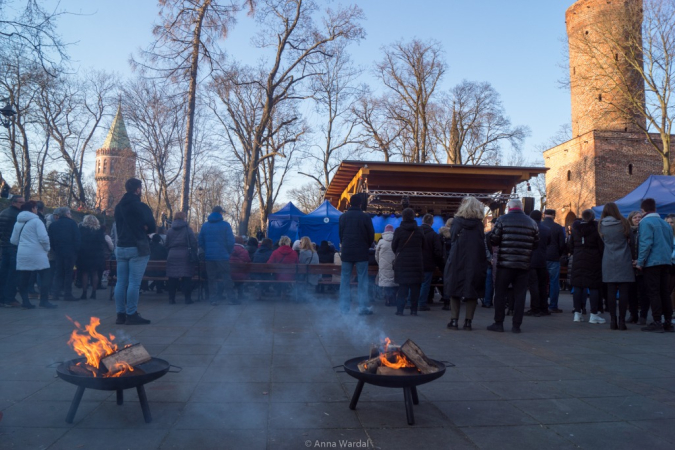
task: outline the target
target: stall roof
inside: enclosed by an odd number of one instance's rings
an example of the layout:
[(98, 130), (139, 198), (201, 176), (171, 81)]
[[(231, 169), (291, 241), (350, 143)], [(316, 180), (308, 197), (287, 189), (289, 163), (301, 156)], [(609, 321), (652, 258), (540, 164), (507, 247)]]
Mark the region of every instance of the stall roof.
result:
[(343, 212), (347, 207), (349, 199), (354, 193), (367, 192), (371, 194), (371, 209), (400, 210), (402, 197), (407, 196), (411, 206), (417, 209), (453, 212), (465, 194), (476, 195), (486, 203), (502, 194), (509, 195), (515, 186), (547, 171), (546, 167), (488, 166), (432, 164), (372, 161), (342, 161), (324, 196), (334, 206)]

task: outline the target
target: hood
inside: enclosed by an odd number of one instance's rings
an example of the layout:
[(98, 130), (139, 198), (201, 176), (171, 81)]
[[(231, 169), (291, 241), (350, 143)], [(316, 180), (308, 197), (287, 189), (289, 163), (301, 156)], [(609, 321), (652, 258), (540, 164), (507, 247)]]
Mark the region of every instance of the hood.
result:
[(286, 245), (282, 246), (281, 246), (276, 250), (284, 256), (295, 252), (292, 248)]
[(483, 225), (482, 221), (479, 219), (471, 218), (473, 219), (468, 219), (461, 217), (455, 217), (455, 220), (458, 221), (462, 228), (467, 229), (474, 229), (478, 227), (482, 227)]
[(208, 217), (208, 222), (213, 223), (221, 222), (224, 220), (221, 214), (214, 212), (215, 213), (211, 213)]
[(18, 214), (17, 218), (17, 222), (24, 223), (28, 222), (30, 220), (38, 218), (39, 220), (39, 217), (35, 214), (29, 211), (23, 211)]
[(382, 233), (382, 239), (389, 242), (393, 241), (394, 232), (389, 231)]
[(399, 226), (399, 228), (410, 231), (415, 229), (418, 228), (417, 223), (413, 220), (409, 220), (411, 221), (402, 221)]
[(588, 222), (578, 221), (573, 224), (573, 229), (579, 231), (582, 236), (588, 236), (593, 234), (597, 232), (597, 222), (595, 220)]
[(171, 226), (172, 229), (179, 230), (179, 229), (187, 227), (187, 223), (185, 220), (181, 219), (174, 219)]
[(601, 220), (602, 227), (620, 226), (622, 225), (621, 221), (613, 217), (609, 216), (607, 216)]
[(140, 202), (140, 198), (139, 196), (132, 193), (125, 193), (120, 201), (118, 205), (123, 207), (136, 202)]

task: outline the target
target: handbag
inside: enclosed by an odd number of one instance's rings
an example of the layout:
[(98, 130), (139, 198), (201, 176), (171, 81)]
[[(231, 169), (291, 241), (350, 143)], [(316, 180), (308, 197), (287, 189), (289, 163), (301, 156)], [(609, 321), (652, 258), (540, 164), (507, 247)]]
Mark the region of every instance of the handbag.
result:
[(187, 246), (189, 257), (189, 262), (192, 264), (197, 264), (199, 261), (199, 257), (198, 253), (196, 249), (190, 245), (190, 235), (189, 233), (190, 229), (186, 234)]
[(399, 251), (400, 252), (397, 252), (393, 260), (392, 261), (392, 269), (396, 269), (395, 268), (396, 261), (399, 255), (408, 243), (412, 237), (415, 232), (415, 230), (413, 230), (408, 238), (404, 244)]

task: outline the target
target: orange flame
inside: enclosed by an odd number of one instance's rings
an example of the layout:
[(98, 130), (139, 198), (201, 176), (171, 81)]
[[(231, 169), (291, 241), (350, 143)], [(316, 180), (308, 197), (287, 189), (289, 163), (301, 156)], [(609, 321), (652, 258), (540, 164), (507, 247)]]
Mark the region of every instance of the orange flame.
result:
[(381, 365), (395, 369), (399, 369), (409, 367), (416, 367), (414, 363), (407, 358), (399, 351), (392, 352), (395, 358), (395, 362), (390, 362), (386, 355), (388, 351), (391, 341), (389, 338), (385, 338), (384, 343), (384, 352), (380, 354), (380, 361)]
[[(69, 320), (74, 323), (77, 329), (73, 331), (68, 343), (74, 350), (77, 354), (86, 358), (86, 365), (99, 370), (101, 359), (118, 351), (118, 345), (114, 342), (115, 336), (109, 333), (109, 338), (99, 333), (96, 329), (100, 324), (100, 319), (96, 317), (91, 317), (89, 324), (83, 327), (76, 321), (67, 316)], [(135, 370), (127, 362), (119, 362), (109, 369), (107, 374), (102, 375), (105, 377), (117, 377), (121, 376), (126, 372)], [(89, 369), (95, 378), (98, 371)]]

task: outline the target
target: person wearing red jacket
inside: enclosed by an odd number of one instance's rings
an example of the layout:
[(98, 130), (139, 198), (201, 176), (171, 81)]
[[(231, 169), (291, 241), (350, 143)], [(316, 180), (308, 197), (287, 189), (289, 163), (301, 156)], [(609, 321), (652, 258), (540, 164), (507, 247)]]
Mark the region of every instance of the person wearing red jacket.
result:
[[(248, 250), (244, 247), (245, 240), (240, 236), (235, 236), (235, 244), (232, 252), (230, 256), (230, 263), (242, 263), (246, 264), (251, 262)], [(246, 274), (243, 272), (235, 270), (231, 270), (231, 277), (235, 285), (235, 289), (239, 300), (233, 300), (228, 303), (233, 304), (241, 304), (242, 290), (243, 285), (242, 281), (246, 279)]]
[[(299, 259), (297, 253), (291, 247), (291, 242), (290, 238), (286, 236), (282, 236), (279, 241), (279, 248), (272, 253), (267, 263), (270, 264), (297, 264)], [(276, 279), (279, 281), (291, 281), (295, 280), (295, 274), (276, 274)]]

